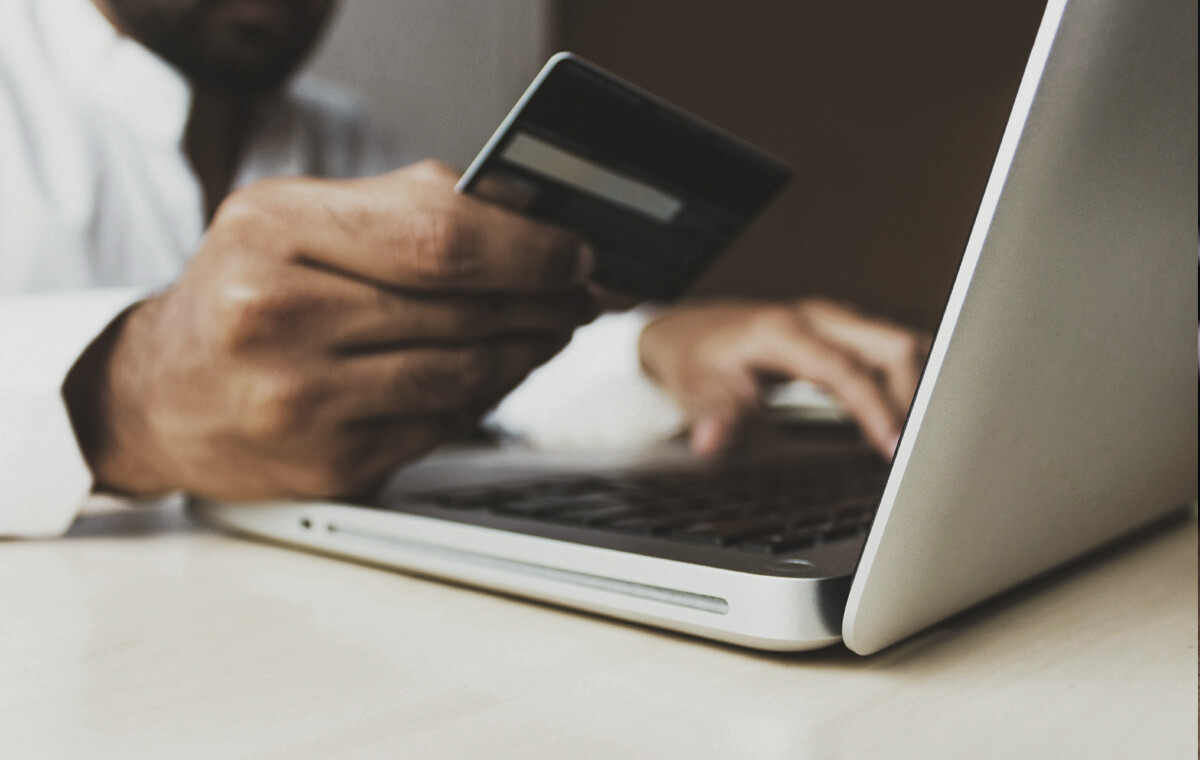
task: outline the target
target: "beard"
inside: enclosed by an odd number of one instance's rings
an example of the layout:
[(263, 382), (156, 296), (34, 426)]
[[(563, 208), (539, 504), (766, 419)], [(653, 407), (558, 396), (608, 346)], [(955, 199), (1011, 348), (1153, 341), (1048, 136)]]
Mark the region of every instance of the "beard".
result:
[(281, 88), (312, 50), (326, 27), (334, 4), (331, 0), (105, 0), (122, 30), (179, 70), (197, 86), (239, 96), (263, 96)]

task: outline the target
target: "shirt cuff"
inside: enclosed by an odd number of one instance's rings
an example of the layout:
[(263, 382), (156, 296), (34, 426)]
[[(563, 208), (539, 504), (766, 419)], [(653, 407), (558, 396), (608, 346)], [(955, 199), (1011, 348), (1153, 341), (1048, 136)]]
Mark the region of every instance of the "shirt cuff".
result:
[(90, 491), (94, 480), (77, 443), (62, 395), (63, 381), (79, 356), (119, 313), (147, 294), (143, 288), (125, 288), (0, 297), (0, 450), (0, 536), (34, 537), (59, 535), (67, 529)]
[(631, 311), (604, 315), (591, 324), (578, 329), (567, 347), (546, 365), (538, 369), (504, 399), (484, 423), (489, 429), (521, 438), (536, 448), (557, 451), (616, 451), (643, 448), (665, 440), (682, 431), (687, 418), (671, 397), (642, 372), (637, 345), (643, 328), (657, 312), (649, 307)]

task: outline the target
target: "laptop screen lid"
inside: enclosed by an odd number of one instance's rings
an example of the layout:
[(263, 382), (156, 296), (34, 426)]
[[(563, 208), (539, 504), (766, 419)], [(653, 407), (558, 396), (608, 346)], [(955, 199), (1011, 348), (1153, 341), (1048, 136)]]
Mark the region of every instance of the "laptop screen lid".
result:
[(1197, 248), (1196, 4), (1131, 0), (1103, 3), (1051, 0), (1043, 17), (972, 233), (901, 442), (891, 477), (850, 592), (843, 623), (843, 639), (856, 653), (872, 652), (1193, 500), (1196, 493), (1196, 284), (1192, 269)]

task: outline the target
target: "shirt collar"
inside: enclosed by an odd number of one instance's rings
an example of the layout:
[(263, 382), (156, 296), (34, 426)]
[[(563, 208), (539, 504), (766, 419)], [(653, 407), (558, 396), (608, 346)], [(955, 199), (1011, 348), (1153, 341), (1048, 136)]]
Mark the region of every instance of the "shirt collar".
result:
[(119, 33), (90, 0), (36, 0), (35, 9), (42, 46), (81, 102), (120, 122), (124, 127), (151, 143), (174, 147), (181, 146), (190, 112), (192, 93), (188, 81), (177, 70), (134, 40)]

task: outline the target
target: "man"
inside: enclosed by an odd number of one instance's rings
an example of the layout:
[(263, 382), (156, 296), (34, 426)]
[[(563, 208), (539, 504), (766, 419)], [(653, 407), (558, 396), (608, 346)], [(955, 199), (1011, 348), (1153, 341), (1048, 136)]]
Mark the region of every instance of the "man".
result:
[[(455, 173), (431, 161), (361, 180), (398, 164), (353, 108), (335, 94), (286, 84), (331, 16), (329, 0), (0, 0), (0, 363), (0, 535), (45, 535), (63, 531), (89, 489), (142, 498), (181, 490), (218, 498), (363, 497), (390, 471), (472, 426), (536, 367), (560, 351), (597, 310), (588, 280), (593, 255), (585, 240), (452, 192)], [(758, 400), (763, 376), (808, 378), (832, 390), (880, 452), (890, 453), (916, 383), (921, 337), (828, 303), (814, 301), (784, 306), (727, 303), (675, 308), (650, 321), (638, 314), (600, 319), (535, 379), (538, 397), (571, 401), (574, 380), (604, 367), (623, 367), (629, 387), (657, 380), (693, 422), (692, 443), (701, 454), (719, 450)], [(521, 430), (521, 399), (536, 390), (532, 381), (501, 405), (497, 423)]]

